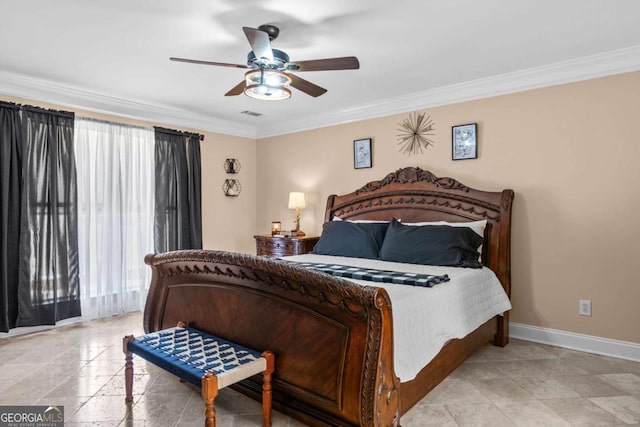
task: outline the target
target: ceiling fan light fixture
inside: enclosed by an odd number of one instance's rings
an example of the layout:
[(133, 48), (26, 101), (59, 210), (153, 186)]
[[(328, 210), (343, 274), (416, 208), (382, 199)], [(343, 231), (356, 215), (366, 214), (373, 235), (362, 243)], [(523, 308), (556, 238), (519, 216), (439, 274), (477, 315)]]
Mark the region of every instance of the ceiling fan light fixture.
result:
[(288, 87), (291, 83), (291, 79), (287, 74), (278, 70), (261, 68), (245, 72), (245, 88), (244, 93), (248, 96), (256, 99), (265, 100), (282, 100), (287, 99), (291, 96), (291, 92)]
[(286, 71), (359, 70), (359, 60), (353, 56), (308, 60), (291, 63), (288, 55), (283, 51), (272, 48), (271, 43), (279, 34), (279, 29), (275, 26), (268, 23), (257, 28), (243, 27), (243, 31), (251, 47), (251, 51), (247, 55), (247, 64), (226, 63), (182, 58), (170, 57), (170, 60), (175, 61), (207, 65), (249, 69), (244, 79), (224, 94), (226, 96), (237, 96), (243, 93), (250, 97), (262, 100), (283, 100), (292, 97), (289, 85), (310, 96), (317, 97), (324, 94), (327, 90), (304, 79), (294, 74), (284, 73)]

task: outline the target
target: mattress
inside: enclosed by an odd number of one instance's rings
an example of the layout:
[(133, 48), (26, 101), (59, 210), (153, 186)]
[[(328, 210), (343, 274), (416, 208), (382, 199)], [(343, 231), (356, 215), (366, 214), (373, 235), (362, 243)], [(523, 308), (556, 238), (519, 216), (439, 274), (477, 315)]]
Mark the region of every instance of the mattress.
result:
[(450, 281), (428, 288), (406, 285), (379, 283), (350, 279), (344, 279), (361, 285), (382, 287), (388, 292), (392, 305), (394, 341), (394, 361), (396, 374), (402, 382), (413, 380), (423, 367), (429, 363), (449, 340), (464, 337), (490, 319), (511, 309), (510, 301), (494, 272), (486, 267), (479, 269), (417, 265), (366, 259), (309, 254), (286, 257), (289, 261), (336, 264), (367, 268), (436, 275), (448, 274)]

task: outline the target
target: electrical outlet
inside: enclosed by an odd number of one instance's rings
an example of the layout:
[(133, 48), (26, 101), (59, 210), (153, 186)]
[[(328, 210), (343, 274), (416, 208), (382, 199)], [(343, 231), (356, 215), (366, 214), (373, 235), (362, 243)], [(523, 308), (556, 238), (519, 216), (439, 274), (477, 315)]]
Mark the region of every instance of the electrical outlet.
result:
[(592, 313), (591, 308), (591, 300), (580, 300), (579, 303), (579, 314), (583, 316), (591, 316)]

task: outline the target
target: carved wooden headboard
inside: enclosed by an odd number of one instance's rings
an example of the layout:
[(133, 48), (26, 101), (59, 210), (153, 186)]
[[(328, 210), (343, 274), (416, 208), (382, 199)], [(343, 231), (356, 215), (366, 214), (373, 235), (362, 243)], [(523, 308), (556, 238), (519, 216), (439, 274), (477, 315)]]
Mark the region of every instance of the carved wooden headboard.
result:
[(442, 221), (459, 222), (487, 220), (482, 258), (483, 264), (494, 270), (509, 296), (511, 288), (510, 259), (511, 214), (514, 192), (508, 189), (497, 192), (482, 191), (467, 186), (452, 178), (436, 176), (430, 172), (416, 167), (407, 167), (389, 174), (381, 180), (371, 182), (349, 194), (329, 196), (325, 214), (325, 221), (330, 221), (336, 216), (342, 219), (359, 219), (390, 220), (394, 217), (404, 222)]

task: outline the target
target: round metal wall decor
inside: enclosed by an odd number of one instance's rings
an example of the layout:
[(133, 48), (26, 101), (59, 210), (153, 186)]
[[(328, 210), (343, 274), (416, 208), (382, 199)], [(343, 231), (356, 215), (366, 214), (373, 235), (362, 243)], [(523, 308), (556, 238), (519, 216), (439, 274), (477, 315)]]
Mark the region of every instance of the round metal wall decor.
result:
[(400, 152), (409, 155), (422, 154), (423, 150), (434, 144), (431, 138), (434, 134), (432, 132), (435, 128), (430, 116), (425, 117), (424, 113), (414, 113), (399, 124), (398, 145), (400, 145)]

